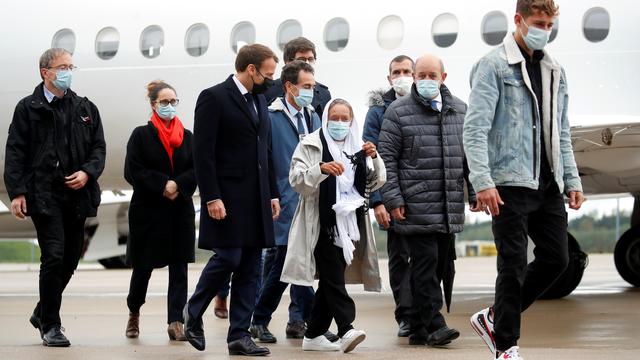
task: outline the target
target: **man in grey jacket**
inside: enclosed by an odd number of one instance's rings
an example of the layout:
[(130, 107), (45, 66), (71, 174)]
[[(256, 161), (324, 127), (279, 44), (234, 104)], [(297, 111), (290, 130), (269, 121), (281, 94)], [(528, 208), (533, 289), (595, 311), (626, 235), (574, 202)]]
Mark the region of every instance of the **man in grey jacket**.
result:
[[(502, 46), (497, 47), (475, 64), (471, 74), (470, 106), (464, 124), (464, 146), (467, 153), (471, 172), (470, 179), (477, 193), (478, 204), (492, 214), (492, 227), (498, 254), (498, 273), (494, 305), (471, 316), (471, 325), (487, 344), (495, 358), (521, 360), (517, 344), (520, 334), (520, 316), (564, 271), (568, 263), (567, 216), (562, 193), (569, 197), (569, 207), (578, 210), (584, 200), (579, 176), (573, 155), (567, 113), (568, 97), (565, 70), (544, 50), (559, 9), (552, 0), (518, 0), (514, 20), (517, 31), (506, 36)], [(527, 265), (527, 235), (535, 244), (535, 260)]]
[[(379, 152), (385, 162), (387, 171), (387, 182), (381, 191), (384, 203), (394, 219), (396, 232), (404, 236), (409, 246), (411, 283), (414, 315), (411, 320), (412, 333), (409, 339), (410, 345), (424, 345), (439, 346), (447, 344), (459, 336), (458, 330), (448, 328), (440, 311), (443, 303), (440, 284), (445, 267), (449, 263), (455, 233), (462, 231), (464, 220), (464, 178), (468, 172), (462, 145), (462, 133), (466, 104), (454, 96), (444, 84), (446, 75), (442, 61), (434, 55), (424, 55), (415, 62), (414, 81), (410, 94), (393, 102), (386, 111), (379, 140)], [(469, 187), (469, 201), (475, 205), (474, 191)]]

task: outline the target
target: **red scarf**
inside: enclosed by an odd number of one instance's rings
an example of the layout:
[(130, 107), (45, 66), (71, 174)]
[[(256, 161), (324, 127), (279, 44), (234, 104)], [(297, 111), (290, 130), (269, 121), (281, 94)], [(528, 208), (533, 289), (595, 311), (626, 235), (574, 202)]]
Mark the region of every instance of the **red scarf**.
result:
[(174, 149), (180, 147), (182, 143), (184, 135), (184, 126), (176, 115), (170, 122), (169, 127), (166, 127), (164, 122), (154, 111), (151, 120), (152, 123), (157, 130), (159, 138), (169, 157), (172, 170), (173, 168), (173, 155)]

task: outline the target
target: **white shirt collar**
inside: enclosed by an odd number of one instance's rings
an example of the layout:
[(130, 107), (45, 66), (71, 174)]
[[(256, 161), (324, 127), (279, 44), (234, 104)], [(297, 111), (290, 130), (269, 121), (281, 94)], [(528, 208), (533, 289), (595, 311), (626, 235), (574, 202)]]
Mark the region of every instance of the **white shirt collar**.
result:
[[(291, 104), (287, 101), (286, 96), (282, 98), (283, 99), (290, 113), (292, 118), (295, 118), (296, 114), (301, 111), (298, 110)], [(302, 113), (302, 114), (304, 118), (304, 113)], [(302, 111), (302, 108), (301, 109)]]
[[(53, 101), (56, 96), (57, 95), (53, 94), (43, 83), (43, 89), (44, 95), (49, 104), (50, 103)], [(66, 91), (63, 93), (66, 94)]]
[(298, 125), (297, 124), (297, 119), (296, 115), (300, 113), (302, 114), (303, 124), (305, 132), (306, 133), (310, 133), (309, 129), (307, 127), (305, 116), (305, 114), (303, 110), (304, 109), (302, 106), (300, 110), (298, 110), (291, 104), (286, 100), (286, 96), (282, 98), (286, 105), (291, 117), (292, 122), (298, 131), (301, 129), (297, 129)]
[(442, 109), (442, 98), (440, 93), (438, 93), (438, 95), (433, 99), (430, 101), (437, 101), (437, 105), (438, 111), (441, 111)]
[(237, 75), (235, 75), (234, 74), (233, 79), (236, 85), (240, 91), (243, 96), (247, 93), (249, 92), (246, 88), (239, 80), (237, 77)]

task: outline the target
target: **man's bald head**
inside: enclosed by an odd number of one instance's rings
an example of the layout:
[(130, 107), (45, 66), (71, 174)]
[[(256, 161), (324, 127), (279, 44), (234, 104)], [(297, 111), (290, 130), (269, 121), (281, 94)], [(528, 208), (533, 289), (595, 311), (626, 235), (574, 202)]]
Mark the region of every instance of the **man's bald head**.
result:
[(440, 74), (444, 74), (445, 72), (443, 61), (435, 55), (431, 54), (425, 54), (417, 59), (414, 65), (414, 73), (418, 71), (418, 69), (425, 69), (429, 71), (437, 70)]

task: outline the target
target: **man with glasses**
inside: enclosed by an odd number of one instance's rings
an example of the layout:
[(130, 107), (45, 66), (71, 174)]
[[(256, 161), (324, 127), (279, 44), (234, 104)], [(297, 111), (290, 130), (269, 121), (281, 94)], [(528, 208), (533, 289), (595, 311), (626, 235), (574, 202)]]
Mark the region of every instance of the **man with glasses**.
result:
[(62, 294), (79, 262), (84, 244), (84, 226), (86, 217), (95, 217), (101, 194), (97, 180), (105, 166), (105, 144), (100, 116), (97, 107), (85, 97), (80, 97), (70, 89), (74, 67), (70, 52), (57, 47), (43, 52), (39, 64), (42, 81), (35, 89), (32, 95), (25, 97), (17, 104), (9, 131), (6, 147), (4, 181), (11, 201), (11, 213), (20, 220), (30, 216), (36, 228), (38, 241), (41, 251), (41, 261), (39, 281), (39, 300), (29, 321), (39, 331), (45, 346), (66, 347), (71, 344), (62, 332), (60, 313)]
[[(287, 42), (284, 48), (283, 57), (285, 65), (295, 60), (305, 61), (314, 67), (317, 59), (315, 46), (313, 42), (303, 37), (298, 37)], [(323, 108), (327, 102), (331, 99), (331, 95), (327, 86), (316, 81), (312, 105), (321, 119)], [(277, 98), (285, 97), (285, 90), (281, 79), (276, 79), (274, 86), (265, 93), (268, 103), (272, 103)]]

